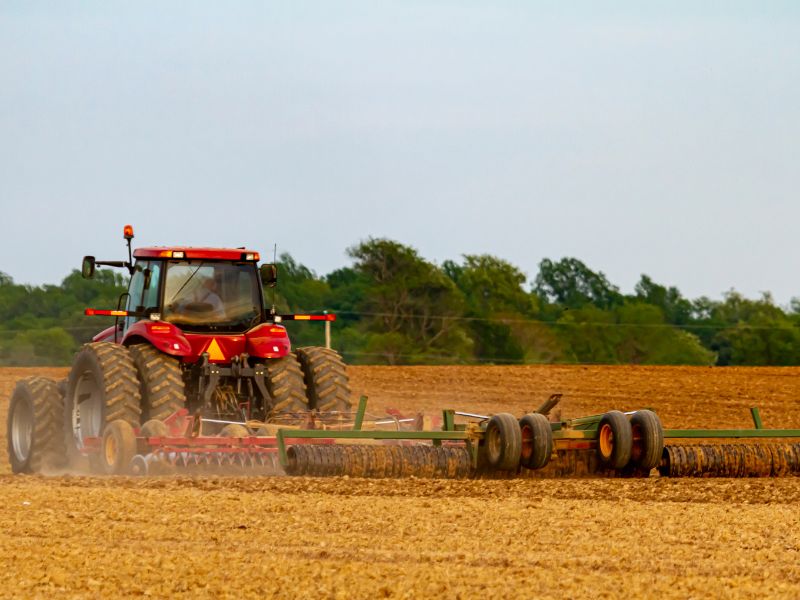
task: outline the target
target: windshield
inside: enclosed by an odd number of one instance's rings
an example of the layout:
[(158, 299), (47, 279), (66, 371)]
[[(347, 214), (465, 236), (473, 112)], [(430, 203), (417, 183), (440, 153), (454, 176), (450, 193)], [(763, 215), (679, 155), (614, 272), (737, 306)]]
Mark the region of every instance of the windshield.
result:
[(260, 281), (253, 263), (235, 263), (189, 260), (168, 262), (164, 290), (164, 306), (162, 318), (176, 325), (189, 329), (232, 331), (243, 331), (256, 324), (262, 315), (261, 308)]

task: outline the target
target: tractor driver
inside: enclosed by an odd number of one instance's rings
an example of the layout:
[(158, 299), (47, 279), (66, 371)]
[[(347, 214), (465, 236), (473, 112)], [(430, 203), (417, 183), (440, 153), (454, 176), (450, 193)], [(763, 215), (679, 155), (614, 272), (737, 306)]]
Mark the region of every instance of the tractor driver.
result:
[(209, 316), (215, 319), (221, 319), (225, 317), (225, 312), (223, 302), (217, 293), (217, 284), (214, 277), (207, 277), (202, 282), (200, 286), (195, 291), (195, 302), (212, 305), (213, 309)]

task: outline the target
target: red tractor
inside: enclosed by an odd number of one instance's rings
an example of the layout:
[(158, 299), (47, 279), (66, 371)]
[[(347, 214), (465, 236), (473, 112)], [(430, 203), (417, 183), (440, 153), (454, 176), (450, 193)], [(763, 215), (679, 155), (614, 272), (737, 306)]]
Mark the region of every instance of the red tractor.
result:
[(39, 376), (19, 380), (11, 399), (8, 416), (8, 451), (13, 472), (35, 472), (77, 461), (88, 454), (87, 443), (100, 438), (111, 424), (122, 420), (141, 436), (160, 435), (166, 431), (165, 420), (183, 409), (220, 428), (222, 434), (235, 437), (249, 434), (242, 424), (265, 423), (290, 416), (300, 419), (311, 411), (344, 413), (351, 410), (349, 382), (340, 354), (320, 346), (293, 349), (282, 320), (334, 320), (334, 315), (280, 315), (265, 306), (263, 286), (275, 287), (278, 273), (274, 264), (258, 265), (260, 253), (244, 248), (145, 247), (131, 252), (132, 228), (126, 225), (124, 233), (128, 248), (128, 261), (98, 261), (89, 255), (83, 259), (82, 276), (90, 279), (98, 266), (125, 268), (131, 273), (128, 289), (120, 298), (117, 310), (86, 309), (86, 315), (115, 316), (115, 322), (77, 352), (68, 379), (59, 383)]

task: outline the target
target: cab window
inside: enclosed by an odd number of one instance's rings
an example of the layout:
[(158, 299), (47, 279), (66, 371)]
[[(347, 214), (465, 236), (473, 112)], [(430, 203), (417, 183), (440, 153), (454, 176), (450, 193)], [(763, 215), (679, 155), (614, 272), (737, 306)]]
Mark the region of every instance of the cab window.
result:
[[(129, 285), (126, 310), (134, 312), (140, 312), (148, 309), (157, 310), (159, 305), (160, 276), (162, 269), (160, 261), (137, 261)], [(126, 329), (142, 317), (125, 317), (125, 325)]]

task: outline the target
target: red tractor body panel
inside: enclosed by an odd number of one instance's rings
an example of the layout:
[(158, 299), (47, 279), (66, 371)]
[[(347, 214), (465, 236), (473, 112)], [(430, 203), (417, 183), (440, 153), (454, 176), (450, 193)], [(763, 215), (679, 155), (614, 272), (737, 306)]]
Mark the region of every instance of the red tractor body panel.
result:
[(186, 333), (185, 335), (192, 348), (191, 356), (184, 356), (184, 362), (196, 362), (205, 351), (209, 354), (209, 362), (227, 364), (231, 362), (232, 357), (245, 353), (254, 358), (272, 359), (281, 358), (291, 353), (291, 345), (286, 331), (283, 327), (269, 324), (262, 324), (243, 334)]
[(184, 254), (176, 258), (208, 260), (245, 261), (256, 261), (260, 260), (260, 256), (258, 252), (254, 250), (242, 248), (237, 248), (233, 249), (229, 248), (189, 247), (176, 246), (174, 247), (146, 247), (136, 249), (133, 253), (134, 258), (142, 258), (157, 259), (172, 258), (175, 253)]
[[(291, 353), (291, 345), (285, 328), (279, 325), (269, 324), (262, 324), (247, 332), (235, 334), (225, 333), (196, 333), (184, 332), (173, 324), (161, 321), (147, 321), (143, 320), (135, 323), (128, 329), (122, 342), (126, 345), (147, 342), (162, 352), (180, 358), (186, 363), (193, 363), (198, 361), (204, 352), (209, 353), (209, 363), (230, 364), (233, 357), (246, 353), (252, 357), (270, 359), (283, 357)], [(103, 341), (113, 341), (114, 330), (112, 326), (99, 335), (107, 334)]]
[(170, 355), (182, 358), (193, 357), (193, 347), (181, 329), (170, 323), (158, 321), (141, 320), (131, 325), (127, 330), (124, 337), (121, 341), (125, 346), (135, 343), (148, 342), (158, 350)]
[(280, 325), (266, 323), (257, 326), (250, 330), (247, 334), (246, 352), (251, 356), (263, 358), (280, 358), (287, 355), (291, 352), (291, 344), (286, 329)]
[(96, 334), (92, 339), (93, 342), (114, 342), (116, 326), (111, 326)]

